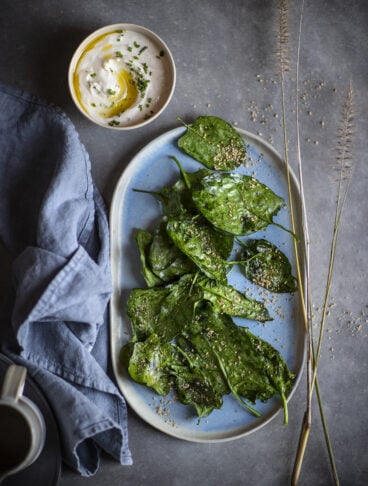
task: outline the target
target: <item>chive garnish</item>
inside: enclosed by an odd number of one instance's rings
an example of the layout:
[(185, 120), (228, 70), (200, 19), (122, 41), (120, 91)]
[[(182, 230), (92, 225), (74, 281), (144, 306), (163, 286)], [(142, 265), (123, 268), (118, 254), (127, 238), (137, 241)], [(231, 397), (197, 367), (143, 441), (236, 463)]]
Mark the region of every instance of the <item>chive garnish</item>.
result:
[(147, 48), (147, 46), (143, 46), (139, 51), (138, 53), (139, 55), (143, 53), (141, 52), (144, 52)]

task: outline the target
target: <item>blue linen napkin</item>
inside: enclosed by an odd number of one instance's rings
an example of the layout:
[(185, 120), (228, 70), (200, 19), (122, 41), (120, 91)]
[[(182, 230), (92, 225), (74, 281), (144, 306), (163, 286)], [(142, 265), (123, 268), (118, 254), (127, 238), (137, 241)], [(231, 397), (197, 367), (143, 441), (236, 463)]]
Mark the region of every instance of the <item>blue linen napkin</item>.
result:
[(111, 293), (111, 281), (109, 257), (109, 233), (104, 204), (92, 180), (89, 157), (71, 121), (57, 108), (30, 94), (13, 87), (0, 84), (0, 238), (12, 262), (9, 279), (2, 278), (0, 306), (0, 342), (2, 351), (16, 361), (26, 366), (47, 397), (57, 419), (61, 436), (63, 460), (86, 477), (94, 474), (98, 469), (101, 448), (124, 465), (133, 464), (128, 446), (126, 402), (106, 373), (108, 348), (107, 306)]

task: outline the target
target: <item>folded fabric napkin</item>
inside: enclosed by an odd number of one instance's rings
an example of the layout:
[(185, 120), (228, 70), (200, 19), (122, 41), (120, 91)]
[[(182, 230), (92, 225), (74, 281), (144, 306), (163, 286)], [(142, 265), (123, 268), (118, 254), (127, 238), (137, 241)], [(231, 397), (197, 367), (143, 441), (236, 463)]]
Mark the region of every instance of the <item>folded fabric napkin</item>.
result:
[(17, 362), (24, 365), (48, 398), (59, 426), (64, 461), (85, 476), (93, 475), (98, 469), (101, 448), (122, 464), (127, 465), (132, 463), (128, 442), (126, 405), (123, 398), (106, 373), (108, 350), (107, 307), (111, 292), (108, 225), (103, 201), (92, 181), (89, 157), (71, 121), (57, 108), (32, 95), (15, 88), (0, 84), (0, 239), (12, 263), (8, 270), (10, 278), (2, 278), (0, 317), (0, 337), (1, 351)]

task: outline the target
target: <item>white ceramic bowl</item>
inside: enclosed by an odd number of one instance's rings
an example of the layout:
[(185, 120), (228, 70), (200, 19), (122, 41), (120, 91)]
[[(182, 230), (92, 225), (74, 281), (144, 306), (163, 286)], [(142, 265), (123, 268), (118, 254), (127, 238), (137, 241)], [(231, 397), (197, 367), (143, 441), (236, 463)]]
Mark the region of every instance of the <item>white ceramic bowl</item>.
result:
[(68, 74), (68, 82), (71, 95), (78, 109), (91, 121), (101, 126), (118, 130), (127, 130), (143, 126), (151, 122), (159, 116), (167, 106), (174, 92), (176, 81), (176, 71), (173, 58), (167, 46), (155, 33), (139, 25), (122, 23), (106, 26), (95, 31), (81, 43), (75, 52), (70, 63)]

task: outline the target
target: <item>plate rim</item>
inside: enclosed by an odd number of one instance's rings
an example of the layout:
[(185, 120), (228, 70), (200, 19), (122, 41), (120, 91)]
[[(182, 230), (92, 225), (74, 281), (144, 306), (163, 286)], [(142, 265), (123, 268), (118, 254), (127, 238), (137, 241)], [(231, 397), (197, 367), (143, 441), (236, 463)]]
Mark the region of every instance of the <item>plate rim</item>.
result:
[[(111, 268), (113, 289), (109, 305), (110, 309), (110, 348), (113, 372), (119, 389), (127, 403), (144, 422), (167, 435), (186, 441), (200, 443), (215, 443), (232, 441), (249, 435), (261, 429), (281, 413), (282, 409), (281, 403), (276, 409), (267, 413), (259, 424), (245, 425), (239, 433), (228, 435), (221, 432), (207, 433), (205, 437), (193, 434), (180, 432), (164, 422), (148, 420), (147, 416), (138, 409), (130, 398), (129, 394), (125, 395), (126, 389), (122, 382), (119, 359), (118, 339), (114, 339), (117, 333), (120, 339), (122, 330), (116, 329), (113, 322), (119, 306), (121, 294), (116, 285), (119, 281), (119, 270), (115, 270), (114, 260), (119, 249), (116, 249), (116, 237), (117, 230), (115, 223), (122, 208), (117, 204), (122, 197), (120, 193), (124, 193), (124, 186), (128, 185), (125, 181), (134, 170), (134, 166), (144, 152), (154, 145), (165, 139), (169, 140), (185, 132), (186, 127), (179, 126), (166, 131), (151, 140), (136, 152), (121, 173), (114, 189), (109, 212), (111, 264)], [(259, 145), (265, 147), (280, 164), (285, 167), (286, 163), (277, 150), (270, 144), (259, 136), (241, 128), (234, 127), (246, 143), (254, 141)], [(301, 221), (301, 197), (297, 177), (289, 165), (289, 171), (292, 188), (292, 197), (299, 224), (297, 224), (300, 234), (300, 239), (303, 243), (305, 236)], [(293, 387), (287, 398), (287, 402), (289, 403), (299, 385), (304, 370), (306, 351), (306, 333), (303, 325), (304, 331), (298, 331), (302, 335), (298, 344), (302, 352), (299, 360), (300, 365), (295, 378)], [(305, 285), (305, 256), (303, 250), (301, 254), (302, 266), (302, 280)], [(301, 303), (298, 302), (298, 323), (301, 319)]]

